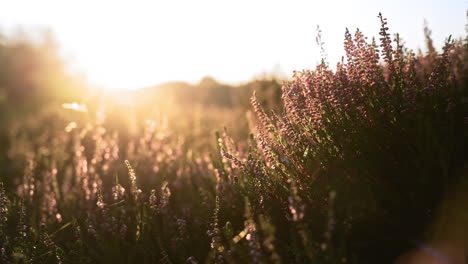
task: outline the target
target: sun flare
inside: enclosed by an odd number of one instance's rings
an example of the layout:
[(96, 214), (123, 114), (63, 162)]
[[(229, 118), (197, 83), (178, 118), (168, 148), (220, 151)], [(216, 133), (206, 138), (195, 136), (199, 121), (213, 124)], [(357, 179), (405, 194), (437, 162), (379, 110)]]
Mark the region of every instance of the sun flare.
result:
[[(422, 1), (402, 1), (379, 3), (370, 0), (348, 1), (243, 1), (228, 2), (208, 0), (195, 1), (76, 1), (72, 3), (60, 1), (32, 1), (21, 0), (2, 3), (0, 10), (0, 23), (10, 29), (19, 24), (28, 27), (49, 27), (58, 39), (62, 54), (69, 60), (72, 71), (84, 73), (90, 83), (108, 89), (135, 89), (170, 81), (180, 80), (194, 83), (208, 75), (223, 82), (232, 83), (244, 82), (257, 75), (275, 70), (287, 76), (294, 70), (310, 68), (320, 61), (320, 51), (315, 42), (316, 28), (320, 24), (329, 61), (333, 64), (341, 59), (342, 53), (343, 34), (346, 26), (353, 30), (358, 26), (364, 33), (376, 37), (378, 32), (376, 13), (382, 12), (393, 21), (394, 29), (400, 33), (409, 47), (416, 49), (423, 40), (423, 20), (428, 19), (436, 43), (441, 43), (448, 32), (454, 36), (462, 36), (464, 31), (464, 4), (460, 1), (436, 1), (428, 6)], [(440, 15), (432, 16), (436, 9)]]

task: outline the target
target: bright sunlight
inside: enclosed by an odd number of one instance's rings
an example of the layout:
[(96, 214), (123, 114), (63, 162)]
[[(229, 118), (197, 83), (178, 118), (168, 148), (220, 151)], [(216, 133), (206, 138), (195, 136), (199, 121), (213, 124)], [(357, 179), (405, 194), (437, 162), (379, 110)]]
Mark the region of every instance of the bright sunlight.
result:
[(320, 50), (315, 41), (317, 24), (321, 28), (329, 61), (338, 61), (345, 54), (341, 51), (344, 31), (347, 26), (352, 32), (358, 27), (368, 36), (376, 36), (378, 28), (374, 20), (378, 12), (383, 12), (392, 22), (410, 48), (418, 48), (424, 39), (422, 28), (425, 18), (428, 22), (438, 49), (448, 33), (458, 37), (464, 34), (464, 10), (467, 4), (460, 0), (438, 1), (395, 1), (382, 3), (370, 0), (348, 1), (314, 1), (304, 0), (282, 1), (260, 0), (221, 1), (215, 0), (185, 1), (181, 0), (171, 1), (56, 1), (52, 0), (40, 1), (15, 0), (1, 2), (0, 7), (0, 24), (7, 30), (14, 30), (15, 26), (22, 25), (25, 30), (47, 27), (56, 35), (63, 55), (70, 63), (73, 70), (85, 74), (90, 83), (109, 89), (135, 89), (169, 81), (180, 81), (196, 82), (208, 75), (223, 82), (238, 83), (247, 81), (254, 77), (267, 73), (287, 74), (295, 70), (313, 67), (320, 59)]

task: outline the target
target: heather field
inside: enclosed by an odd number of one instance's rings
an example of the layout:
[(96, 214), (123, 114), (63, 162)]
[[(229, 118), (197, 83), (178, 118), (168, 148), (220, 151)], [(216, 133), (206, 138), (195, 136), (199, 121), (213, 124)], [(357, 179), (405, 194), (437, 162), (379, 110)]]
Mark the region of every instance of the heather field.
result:
[(89, 88), (70, 78), (62, 69), (50, 41), (39, 47), (21, 39), (0, 38), (0, 263), (378, 263), (468, 263), (468, 38), (452, 39), (448, 36), (441, 50), (434, 47), (430, 30), (425, 27), (425, 51), (408, 48), (380, 14), (374, 21), (380, 25), (379, 39), (367, 38), (361, 31), (344, 31), (344, 58), (337, 63), (323, 59), (314, 69), (294, 71), (285, 77), (266, 76), (238, 85), (227, 85), (208, 77), (197, 84), (168, 83), (135, 91), (110, 94), (88, 92)]

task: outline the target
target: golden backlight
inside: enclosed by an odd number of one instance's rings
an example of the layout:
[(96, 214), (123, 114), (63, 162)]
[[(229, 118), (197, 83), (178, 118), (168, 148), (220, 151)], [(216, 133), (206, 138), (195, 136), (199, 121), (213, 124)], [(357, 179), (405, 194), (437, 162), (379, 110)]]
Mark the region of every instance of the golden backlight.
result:
[[(396, 1), (385, 3), (367, 0), (353, 1), (245, 1), (215, 1), (211, 0), (187, 1), (20, 1), (3, 1), (0, 5), (0, 24), (9, 31), (17, 24), (29, 28), (46, 27), (51, 28), (59, 42), (63, 56), (69, 59), (73, 71), (84, 73), (92, 84), (111, 89), (135, 89), (173, 80), (196, 82), (208, 75), (224, 82), (237, 83), (246, 81), (257, 75), (277, 69), (288, 75), (294, 70), (313, 67), (320, 59), (320, 52), (315, 42), (316, 28), (320, 23), (329, 60), (333, 65), (342, 55), (343, 34), (346, 26), (354, 31), (357, 26), (369, 36), (378, 34), (378, 22), (375, 14), (382, 11), (393, 23), (393, 28), (403, 35), (408, 45), (415, 49), (423, 40), (422, 26), (424, 18), (428, 18), (436, 43), (441, 43), (447, 31), (455, 36), (463, 34), (464, 9), (462, 1), (453, 1), (452, 5), (440, 0), (428, 5), (425, 1)], [(437, 16), (432, 15), (437, 10)]]

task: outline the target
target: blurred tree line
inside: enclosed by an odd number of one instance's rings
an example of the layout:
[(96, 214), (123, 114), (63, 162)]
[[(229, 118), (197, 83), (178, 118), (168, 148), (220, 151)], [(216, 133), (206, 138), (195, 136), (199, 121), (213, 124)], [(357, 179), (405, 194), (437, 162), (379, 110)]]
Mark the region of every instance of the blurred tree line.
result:
[[(77, 76), (70, 73), (66, 61), (60, 56), (58, 44), (50, 30), (41, 32), (22, 32), (7, 35), (0, 33), (0, 134), (8, 132), (14, 124), (25, 123), (30, 119), (36, 119), (41, 114), (47, 112), (49, 117), (53, 116), (62, 103), (69, 102), (85, 103), (91, 112), (99, 108), (98, 105), (107, 104), (106, 110), (113, 111), (116, 116), (121, 116), (121, 111), (132, 111), (118, 104), (109, 108), (110, 98), (97, 89), (91, 89)], [(250, 98), (255, 90), (259, 101), (265, 109), (280, 111), (282, 107), (281, 92), (281, 87), (285, 79), (275, 75), (261, 77), (239, 85), (230, 85), (221, 83), (210, 77), (206, 77), (196, 84), (191, 84), (183, 82), (170, 82), (141, 89), (134, 92), (128, 92), (124, 95), (116, 94), (114, 98), (121, 97), (116, 100), (124, 100), (129, 96), (135, 99), (136, 118), (146, 119), (149, 112), (159, 112), (163, 113), (176, 112), (175, 107), (187, 111), (198, 111), (205, 115), (207, 112), (234, 111), (239, 115), (234, 119), (245, 118), (245, 113), (251, 109)], [(159, 106), (166, 105), (170, 101), (171, 105), (163, 109)], [(232, 115), (226, 118), (231, 119)]]
[[(15, 115), (21, 113), (25, 114), (36, 111), (47, 106), (76, 101), (80, 102), (89, 101), (87, 87), (82, 80), (68, 72), (66, 61), (60, 56), (58, 44), (50, 31), (44, 31), (38, 34), (20, 33), (6, 36), (0, 32), (0, 109), (3, 113), (2, 117)], [(171, 98), (176, 104), (187, 105), (194, 104), (230, 108), (250, 109), (249, 100), (254, 90), (265, 108), (277, 110), (281, 109), (281, 85), (284, 80), (279, 77), (272, 76), (260, 78), (237, 86), (223, 84), (210, 77), (203, 78), (199, 83), (194, 85), (183, 82), (171, 82), (137, 90), (135, 96), (139, 105), (153, 105), (155, 99), (162, 98)], [(98, 95), (98, 91), (92, 93)]]
[(59, 104), (65, 101), (81, 101), (85, 95), (85, 86), (81, 80), (67, 71), (67, 66), (64, 60), (60, 57), (57, 43), (54, 38), (51, 32), (45, 31), (40, 33), (37, 38), (33, 38), (30, 34), (24, 33), (16, 34), (8, 37), (0, 33), (0, 100), (1, 120), (5, 121), (16, 116), (33, 112), (45, 106), (49, 106)]
[(278, 77), (274, 77), (255, 79), (249, 82), (238, 85), (230, 85), (221, 83), (211, 77), (205, 77), (199, 83), (194, 85), (183, 82), (170, 82), (142, 89), (136, 92), (136, 100), (140, 106), (152, 105), (158, 99), (166, 100), (170, 98), (177, 104), (186, 106), (195, 104), (210, 107), (233, 108), (246, 110), (251, 109), (250, 100), (254, 91), (256, 92), (261, 104), (267, 109), (280, 110), (282, 106), (281, 93), (281, 86), (285, 80)]

